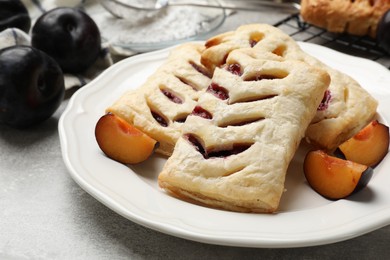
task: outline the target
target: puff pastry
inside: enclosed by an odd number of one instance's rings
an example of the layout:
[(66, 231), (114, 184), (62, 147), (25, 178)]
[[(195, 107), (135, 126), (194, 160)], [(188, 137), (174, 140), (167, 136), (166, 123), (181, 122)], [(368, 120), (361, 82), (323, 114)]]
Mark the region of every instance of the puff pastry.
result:
[(200, 97), (194, 111), (183, 124), (182, 133), (171, 156), (167, 161), (158, 179), (160, 186), (179, 198), (213, 207), (242, 212), (273, 212), (277, 210), (284, 188), (285, 175), (289, 164), (301, 140), (308, 125), (314, 116), (330, 80), (329, 75), (324, 71), (299, 61), (287, 60), (277, 55), (249, 48), (230, 51), (224, 68), (216, 68), (210, 86)]
[(159, 142), (159, 146), (156, 151), (165, 155), (170, 155), (180, 134), (181, 126), (187, 115), (191, 113), (195, 105), (200, 92), (209, 86), (211, 73), (200, 63), (200, 56), (205, 47), (201, 44), (195, 43), (188, 43), (175, 48), (170, 54), (166, 62), (157, 69), (140, 88), (128, 91), (106, 110), (119, 116)]
[(313, 66), (326, 70), (329, 74), (331, 78), (331, 83), (323, 98), (323, 103), (318, 107), (317, 112), (306, 132), (306, 139), (311, 143), (318, 146), (323, 149), (332, 150), (336, 148), (344, 141), (350, 138), (371, 121), (376, 113), (377, 101), (354, 80), (347, 75), (329, 67), (318, 60), (302, 51), (297, 43), (290, 37), (279, 29), (269, 25), (263, 24), (251, 24), (239, 27), (236, 31), (227, 32), (211, 38), (205, 43), (206, 49), (203, 51), (201, 59), (202, 63), (211, 70), (225, 65), (226, 59), (231, 51), (242, 48), (251, 48), (255, 51), (261, 52), (266, 51), (272, 53), (289, 60), (298, 60), (303, 61)]
[(331, 32), (342, 33), (346, 32), (347, 33), (360, 36), (368, 35), (372, 37), (375, 37), (378, 24), (381, 18), (386, 11), (390, 9), (390, 0), (339, 0), (335, 1), (323, 0), (301, 0), (301, 15), (304, 20), (319, 27), (324, 28)]

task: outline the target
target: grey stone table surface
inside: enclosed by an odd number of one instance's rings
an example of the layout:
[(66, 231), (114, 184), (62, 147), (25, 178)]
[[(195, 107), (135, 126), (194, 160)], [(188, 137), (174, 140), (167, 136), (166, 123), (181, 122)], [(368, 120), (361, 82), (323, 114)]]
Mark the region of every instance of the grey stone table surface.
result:
[[(277, 249), (232, 247), (213, 245), (190, 241), (157, 232), (129, 221), (103, 205), (78, 186), (71, 177), (62, 159), (58, 130), (58, 120), (68, 103), (71, 93), (67, 93), (66, 99), (52, 118), (40, 125), (27, 130), (17, 130), (4, 126), (0, 126), (0, 259), (203, 259), (242, 259), (246, 258), (267, 259), (386, 259), (390, 253), (390, 225), (353, 239), (327, 245), (297, 248), (281, 248)], [(265, 22), (273, 24), (285, 15), (276, 12), (262, 13), (249, 12), (231, 15), (217, 33), (233, 29), (238, 25), (255, 22)]]

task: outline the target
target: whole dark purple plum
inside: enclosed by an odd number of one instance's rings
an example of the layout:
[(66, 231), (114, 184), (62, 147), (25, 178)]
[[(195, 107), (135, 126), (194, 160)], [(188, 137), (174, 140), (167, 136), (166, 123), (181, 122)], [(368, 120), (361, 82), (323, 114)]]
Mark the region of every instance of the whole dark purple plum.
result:
[(27, 33), (29, 32), (31, 25), (31, 19), (29, 15), (28, 11), (24, 5), (20, 0), (0, 0), (0, 32), (8, 28), (18, 28), (22, 30)]
[(389, 54), (390, 54), (390, 10), (388, 10), (382, 17), (378, 25), (377, 30), (377, 39), (378, 45), (382, 48)]
[(79, 9), (66, 7), (60, 7), (51, 10), (40, 16), (32, 28), (32, 46), (37, 48), (45, 52), (56, 60), (64, 72), (75, 73), (79, 73), (85, 71), (95, 62), (99, 55), (101, 48), (101, 39), (99, 30), (96, 24), (89, 15)]
[(39, 123), (51, 117), (60, 105), (64, 97), (65, 88), (64, 87), (64, 79), (62, 71), (58, 64), (49, 56), (43, 52), (30, 46), (13, 46), (0, 50), (0, 123), (19, 128), (25, 128)]

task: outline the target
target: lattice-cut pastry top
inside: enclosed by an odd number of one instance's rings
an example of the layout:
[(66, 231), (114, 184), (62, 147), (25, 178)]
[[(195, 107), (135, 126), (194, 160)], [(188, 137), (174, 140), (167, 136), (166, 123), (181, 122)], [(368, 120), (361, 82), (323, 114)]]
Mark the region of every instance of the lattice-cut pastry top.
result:
[(195, 43), (188, 43), (175, 48), (170, 54), (166, 62), (153, 73), (141, 87), (127, 92), (106, 110), (119, 116), (159, 142), (159, 146), (156, 151), (166, 155), (170, 155), (177, 140), (180, 134), (180, 129), (188, 114), (192, 112), (198, 98), (200, 91), (208, 87), (210, 82), (211, 73), (200, 63), (200, 55), (204, 48), (203, 45)]
[(213, 207), (242, 212), (273, 212), (277, 210), (284, 188), (285, 175), (289, 164), (301, 140), (308, 125), (314, 116), (331, 79), (326, 72), (299, 61), (286, 60), (271, 53), (261, 53), (252, 49), (238, 49), (228, 55), (227, 63), (237, 65), (216, 68), (210, 86), (200, 97), (194, 110), (183, 125), (182, 132), (172, 155), (168, 160), (159, 176), (159, 185), (177, 197)]
[(300, 60), (327, 71), (331, 77), (331, 83), (328, 90), (324, 96), (323, 101), (319, 107), (316, 115), (306, 133), (307, 140), (323, 149), (332, 150), (336, 148), (339, 144), (353, 136), (355, 134), (372, 120), (376, 113), (377, 103), (369, 93), (360, 86), (357, 82), (347, 75), (331, 68), (303, 51), (293, 39), (279, 29), (266, 24), (251, 24), (239, 27), (236, 31), (228, 32), (218, 35), (209, 39), (205, 44), (206, 48), (202, 55), (202, 63), (212, 71), (216, 67), (225, 66), (227, 57), (231, 51), (242, 48), (251, 48), (256, 51), (264, 52), (265, 51), (273, 53), (286, 59), (296, 60)]

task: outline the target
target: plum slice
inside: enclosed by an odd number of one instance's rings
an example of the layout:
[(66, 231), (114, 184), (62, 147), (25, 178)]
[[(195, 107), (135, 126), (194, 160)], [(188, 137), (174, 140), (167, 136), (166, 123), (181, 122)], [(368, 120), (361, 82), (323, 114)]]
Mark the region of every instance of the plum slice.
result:
[(98, 121), (95, 127), (95, 138), (101, 150), (110, 158), (124, 164), (134, 164), (139, 163), (147, 159), (154, 151), (158, 144), (158, 142), (141, 131), (121, 118), (111, 113), (109, 113), (102, 116)]
[(345, 198), (356, 192), (357, 192), (366, 187), (373, 174), (373, 170), (371, 167), (350, 161), (331, 156), (321, 150), (314, 151), (310, 151), (306, 156), (304, 162), (304, 172), (306, 179), (311, 187), (319, 194), (326, 198), (334, 200)]
[(339, 146), (339, 150), (340, 150), (347, 160), (349, 160), (372, 167), (375, 166), (381, 162), (388, 152), (389, 142), (389, 127), (375, 120), (370, 123), (354, 136)]

